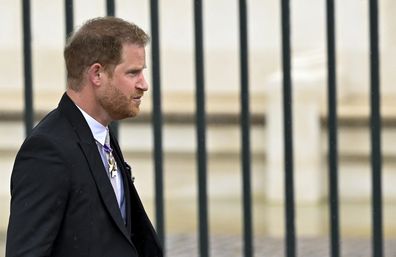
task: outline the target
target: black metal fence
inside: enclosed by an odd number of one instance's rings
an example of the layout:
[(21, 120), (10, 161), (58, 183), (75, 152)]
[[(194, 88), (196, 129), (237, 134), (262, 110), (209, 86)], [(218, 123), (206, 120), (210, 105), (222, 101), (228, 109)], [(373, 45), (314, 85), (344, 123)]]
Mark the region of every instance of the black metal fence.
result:
[[(378, 0), (369, 0), (370, 31), (369, 36), (370, 43), (371, 93), (371, 123), (372, 203), (372, 253), (374, 257), (383, 257), (383, 247), (381, 177), (382, 170), (380, 97), (378, 15)], [(199, 242), (200, 256), (205, 257), (209, 256), (209, 239), (207, 185), (206, 115), (205, 106), (205, 89), (202, 0), (194, 0), (195, 57), (196, 97), (196, 125), (198, 186), (199, 190), (198, 198), (199, 210)], [(290, 257), (297, 256), (296, 247), (293, 157), (292, 90), (291, 61), (290, 0), (280, 0), (282, 24), (281, 28), (282, 34), (283, 93), (285, 168), (285, 222), (286, 226), (285, 241), (286, 248), (285, 256)], [(329, 251), (333, 257), (340, 256), (339, 210), (338, 193), (337, 104), (335, 28), (335, 13), (334, 0), (326, 0), (326, 12), (328, 87), (328, 132), (329, 158), (328, 163), (330, 219), (330, 234), (331, 242)], [(241, 153), (242, 163), (241, 169), (243, 186), (244, 256), (249, 257), (254, 255), (252, 219), (251, 176), (249, 88), (247, 2), (246, 0), (239, 0), (240, 64), (240, 97), (241, 105), (240, 118), (242, 145)], [(154, 136), (156, 229), (163, 244), (165, 244), (163, 169), (162, 131), (161, 86), (158, 0), (150, 0), (151, 9), (152, 65), (152, 79), (153, 105), (152, 121)], [(24, 80), (25, 88), (25, 130), (28, 135), (33, 126), (33, 100), (31, 46), (31, 21), (30, 0), (22, 0), (23, 18)], [(73, 28), (73, 0), (65, 0), (65, 14), (66, 36), (70, 34)], [(107, 15), (115, 15), (115, 1), (106, 0)]]

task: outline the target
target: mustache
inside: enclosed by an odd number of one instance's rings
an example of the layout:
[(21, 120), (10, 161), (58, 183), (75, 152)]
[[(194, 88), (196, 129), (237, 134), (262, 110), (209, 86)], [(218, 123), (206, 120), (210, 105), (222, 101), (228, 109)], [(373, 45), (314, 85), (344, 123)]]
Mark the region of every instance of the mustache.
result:
[(144, 93), (138, 93), (140, 94), (135, 94), (130, 96), (131, 99), (141, 99), (144, 95)]

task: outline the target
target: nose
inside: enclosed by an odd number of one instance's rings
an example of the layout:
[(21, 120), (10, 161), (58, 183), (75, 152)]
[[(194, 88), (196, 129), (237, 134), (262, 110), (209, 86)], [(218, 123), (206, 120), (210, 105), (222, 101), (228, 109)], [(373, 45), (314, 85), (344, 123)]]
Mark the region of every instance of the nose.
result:
[(138, 88), (143, 91), (147, 91), (148, 89), (148, 84), (142, 72), (141, 75), (139, 76), (141, 76), (137, 84), (137, 88)]

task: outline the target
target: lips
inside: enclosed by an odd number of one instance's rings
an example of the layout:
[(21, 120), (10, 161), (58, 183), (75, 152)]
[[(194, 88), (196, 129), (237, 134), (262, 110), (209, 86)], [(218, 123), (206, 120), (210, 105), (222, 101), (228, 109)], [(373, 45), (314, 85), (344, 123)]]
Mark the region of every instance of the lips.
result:
[(142, 95), (140, 96), (136, 96), (132, 98), (133, 101), (139, 104), (140, 104), (142, 99)]

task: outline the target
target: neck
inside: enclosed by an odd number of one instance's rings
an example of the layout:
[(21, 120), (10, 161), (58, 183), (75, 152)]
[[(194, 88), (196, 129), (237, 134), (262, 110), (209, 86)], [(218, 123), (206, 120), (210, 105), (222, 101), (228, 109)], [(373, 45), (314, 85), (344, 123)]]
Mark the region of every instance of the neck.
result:
[(93, 92), (87, 89), (89, 87), (85, 86), (80, 91), (76, 91), (69, 88), (67, 89), (66, 93), (77, 106), (83, 110), (89, 115), (100, 123), (104, 126), (106, 127), (110, 124), (111, 120), (106, 113), (101, 107), (101, 106), (97, 101), (95, 96)]

